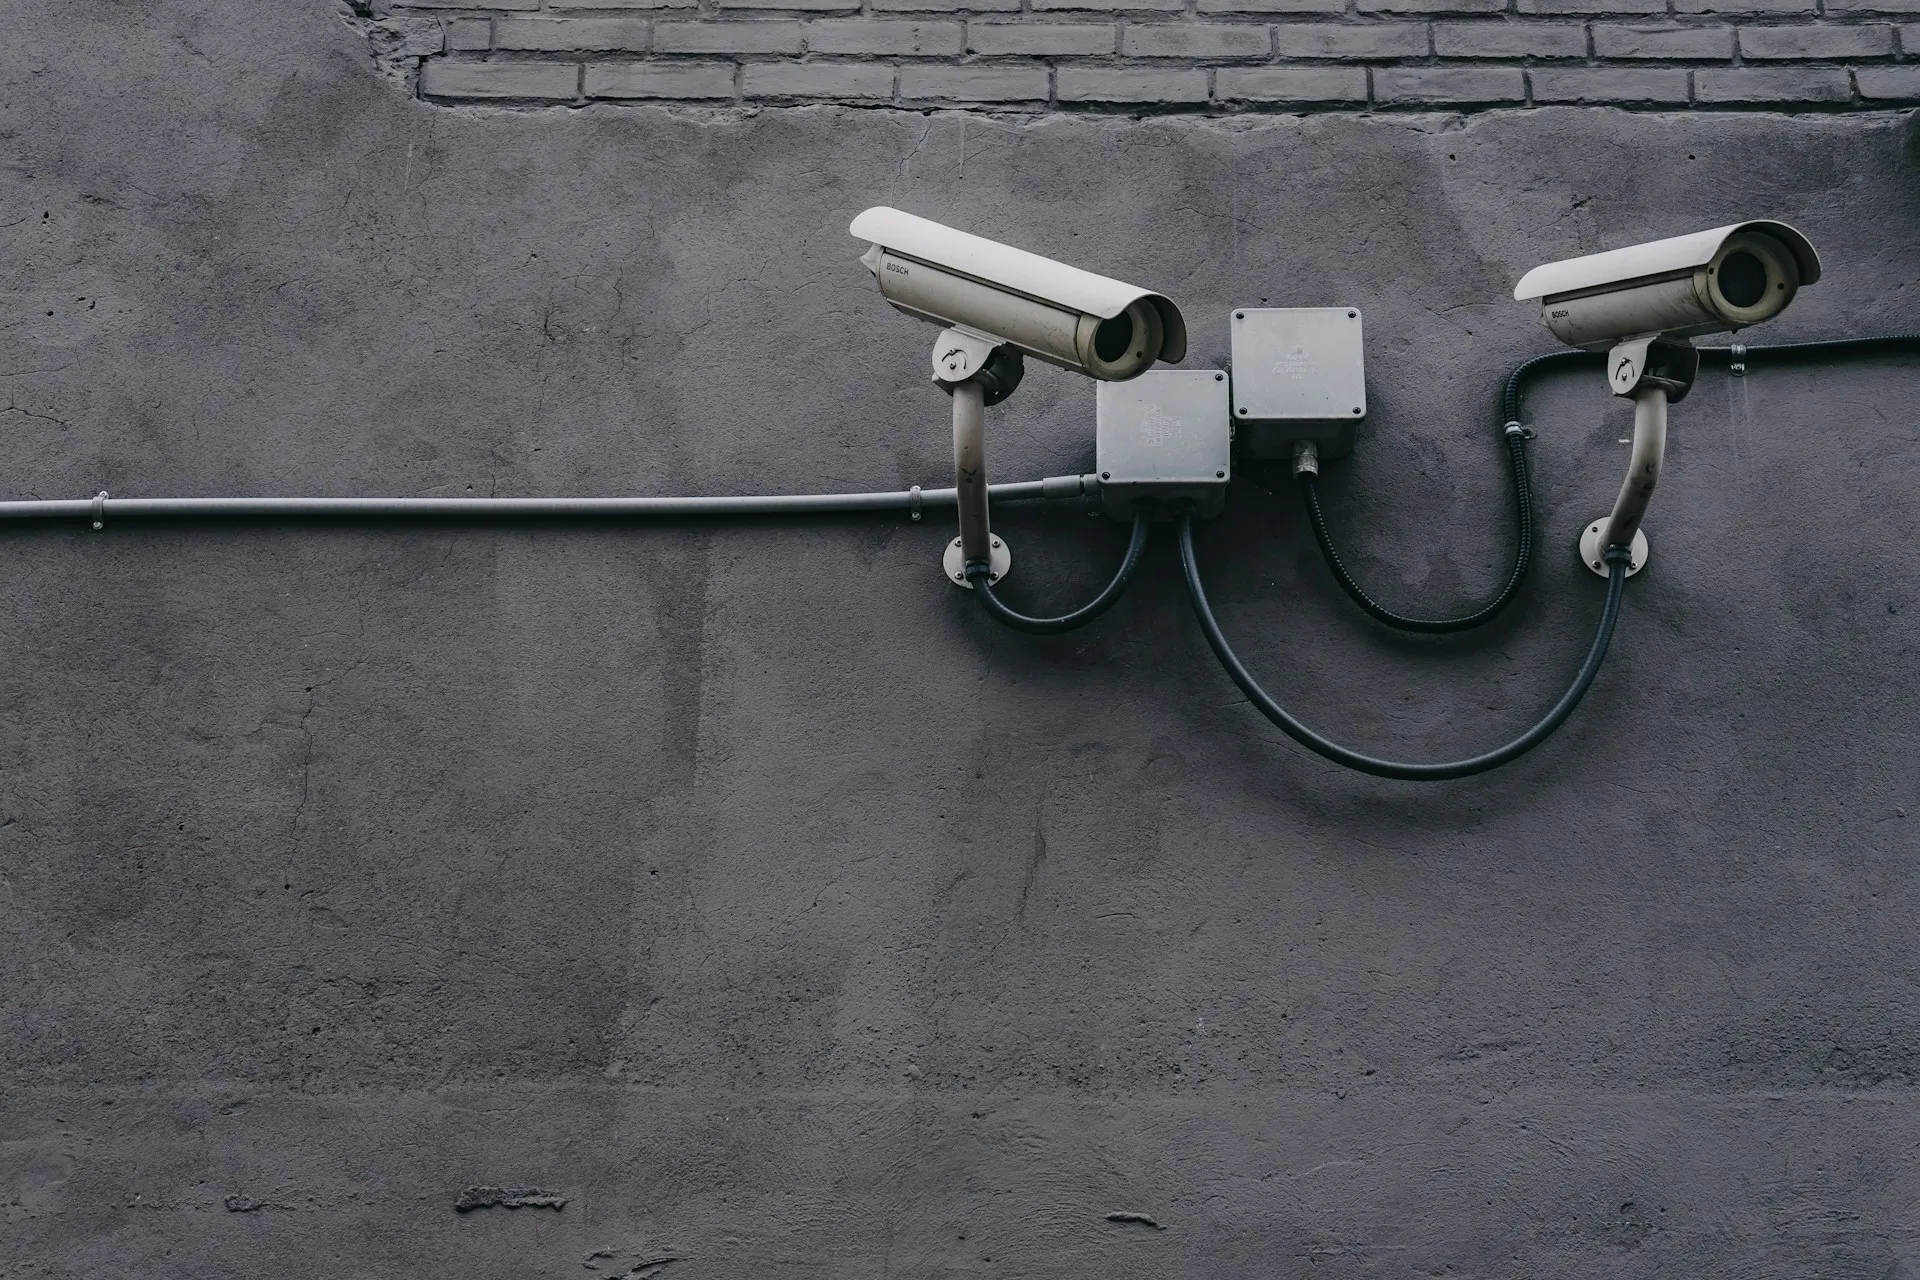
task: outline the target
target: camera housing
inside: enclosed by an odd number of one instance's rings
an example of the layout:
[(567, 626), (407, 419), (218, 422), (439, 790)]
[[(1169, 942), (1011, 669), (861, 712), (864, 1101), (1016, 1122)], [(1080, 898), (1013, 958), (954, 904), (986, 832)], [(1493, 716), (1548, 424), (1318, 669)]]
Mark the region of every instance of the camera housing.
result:
[(1177, 363), (1186, 355), (1187, 332), (1180, 310), (1165, 296), (940, 224), (884, 205), (863, 211), (850, 225), (851, 234), (873, 246), (860, 259), (874, 275), (883, 297), (901, 312), (940, 325), (970, 330), (1047, 362), (1105, 381), (1121, 381), (1138, 376), (1158, 361)]
[(1787, 307), (1800, 287), (1818, 281), (1821, 271), (1818, 255), (1806, 237), (1784, 222), (1757, 220), (1542, 265), (1525, 274), (1514, 291), (1515, 300), (1540, 299), (1542, 324), (1568, 345), (1591, 351), (1606, 351), (1625, 339), (1652, 336), (1684, 338), (1739, 329), (1771, 319)]

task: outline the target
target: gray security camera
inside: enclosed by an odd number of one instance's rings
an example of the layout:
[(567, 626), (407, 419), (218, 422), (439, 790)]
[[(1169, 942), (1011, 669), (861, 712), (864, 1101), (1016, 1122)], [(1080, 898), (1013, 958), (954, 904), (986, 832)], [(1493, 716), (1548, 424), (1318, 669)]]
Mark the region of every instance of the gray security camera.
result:
[(873, 244), (861, 260), (874, 275), (884, 298), (899, 311), (933, 323), (976, 331), (1042, 360), (1103, 380), (1120, 381), (1139, 375), (1157, 361), (1178, 362), (1185, 356), (1187, 336), (1180, 310), (1164, 296), (885, 206), (864, 211), (851, 223), (850, 233)]
[(1628, 475), (1610, 515), (1585, 527), (1580, 542), (1582, 560), (1595, 574), (1609, 575), (1608, 551), (1627, 548), (1627, 574), (1637, 573), (1647, 560), (1648, 542), (1640, 524), (1663, 465), (1668, 403), (1683, 398), (1694, 381), (1700, 359), (1688, 340), (1694, 336), (1737, 330), (1771, 319), (1785, 309), (1801, 287), (1818, 281), (1822, 267), (1809, 239), (1784, 222), (1756, 220), (1543, 265), (1525, 274), (1514, 291), (1515, 300), (1539, 299), (1542, 323), (1566, 344), (1607, 354), (1606, 373), (1613, 393), (1635, 400), (1635, 427)]
[(1647, 336), (1683, 338), (1739, 329), (1773, 318), (1790, 303), (1799, 287), (1818, 281), (1821, 266), (1815, 249), (1802, 234), (1782, 222), (1758, 220), (1543, 265), (1525, 274), (1514, 291), (1515, 300), (1540, 299), (1543, 324), (1566, 344), (1588, 350), (1605, 350), (1626, 339)]
[(888, 207), (875, 207), (862, 212), (850, 225), (850, 234), (872, 245), (862, 258), (887, 302), (905, 314), (943, 326), (933, 352), (933, 380), (952, 396), (957, 504), (961, 534), (947, 549), (943, 564), (950, 581), (971, 589), (966, 569), (986, 567), (992, 584), (1009, 570), (1012, 558), (1003, 541), (989, 533), (984, 452), (984, 406), (1005, 398), (1020, 382), (1024, 354), (1105, 382), (1137, 378), (1159, 360), (1177, 364), (1186, 354), (1187, 334), (1181, 312), (1167, 297)]

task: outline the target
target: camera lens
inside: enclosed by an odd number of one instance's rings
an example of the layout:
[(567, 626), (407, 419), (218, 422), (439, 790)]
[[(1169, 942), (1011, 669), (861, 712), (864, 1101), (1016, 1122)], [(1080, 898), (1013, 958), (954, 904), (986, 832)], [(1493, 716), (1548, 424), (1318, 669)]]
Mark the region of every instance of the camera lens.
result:
[(1118, 316), (1102, 321), (1094, 333), (1094, 351), (1099, 360), (1108, 363), (1114, 362), (1126, 355), (1133, 340), (1135, 328), (1130, 312), (1123, 312)]
[(1741, 250), (1728, 254), (1719, 264), (1717, 278), (1719, 291), (1729, 304), (1742, 309), (1754, 307), (1766, 296), (1768, 274), (1764, 263), (1754, 254)]

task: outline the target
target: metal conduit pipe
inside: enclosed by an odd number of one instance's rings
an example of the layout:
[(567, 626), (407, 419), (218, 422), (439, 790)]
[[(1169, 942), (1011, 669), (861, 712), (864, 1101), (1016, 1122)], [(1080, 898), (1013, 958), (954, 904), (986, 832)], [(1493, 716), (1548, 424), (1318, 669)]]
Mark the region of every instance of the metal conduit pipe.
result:
[[(0, 501), (0, 521), (90, 519), (99, 524), (109, 517), (146, 520), (254, 517), (299, 519), (314, 518), (562, 518), (569, 517), (642, 518), (831, 514), (949, 508), (957, 503), (955, 487), (865, 493), (680, 497), (562, 498), (455, 498), (391, 497), (111, 498), (104, 493), (92, 499)], [(994, 501), (1075, 498), (1099, 493), (1097, 473), (990, 485), (987, 492)]]

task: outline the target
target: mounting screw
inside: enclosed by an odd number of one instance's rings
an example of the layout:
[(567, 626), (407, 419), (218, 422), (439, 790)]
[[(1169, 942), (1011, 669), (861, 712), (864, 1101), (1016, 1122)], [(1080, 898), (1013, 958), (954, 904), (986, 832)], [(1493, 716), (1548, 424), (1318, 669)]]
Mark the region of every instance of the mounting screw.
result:
[(1110, 480), (1111, 476), (1111, 473), (1107, 471), (1100, 472), (1100, 477), (1103, 481)]
[(1359, 415), (1363, 412), (1362, 408), (1355, 406), (1352, 411), (1355, 415)]
[(1246, 407), (1242, 407), (1237, 410), (1239, 415), (1245, 416), (1249, 411)]
[(1225, 376), (1224, 373), (1216, 372), (1214, 376), (1216, 382), (1223, 381)]
[(1358, 314), (1357, 310), (1350, 310), (1347, 312), (1348, 318), (1358, 318)]
[(996, 536), (991, 538), (991, 545), (996, 548), (1002, 546), (1002, 540)]
[(1226, 470), (1216, 470), (1216, 478), (1221, 479), (1225, 479), (1227, 475)]
[(1233, 319), (1238, 320), (1244, 320), (1244, 312), (1237, 312), (1234, 313)]

